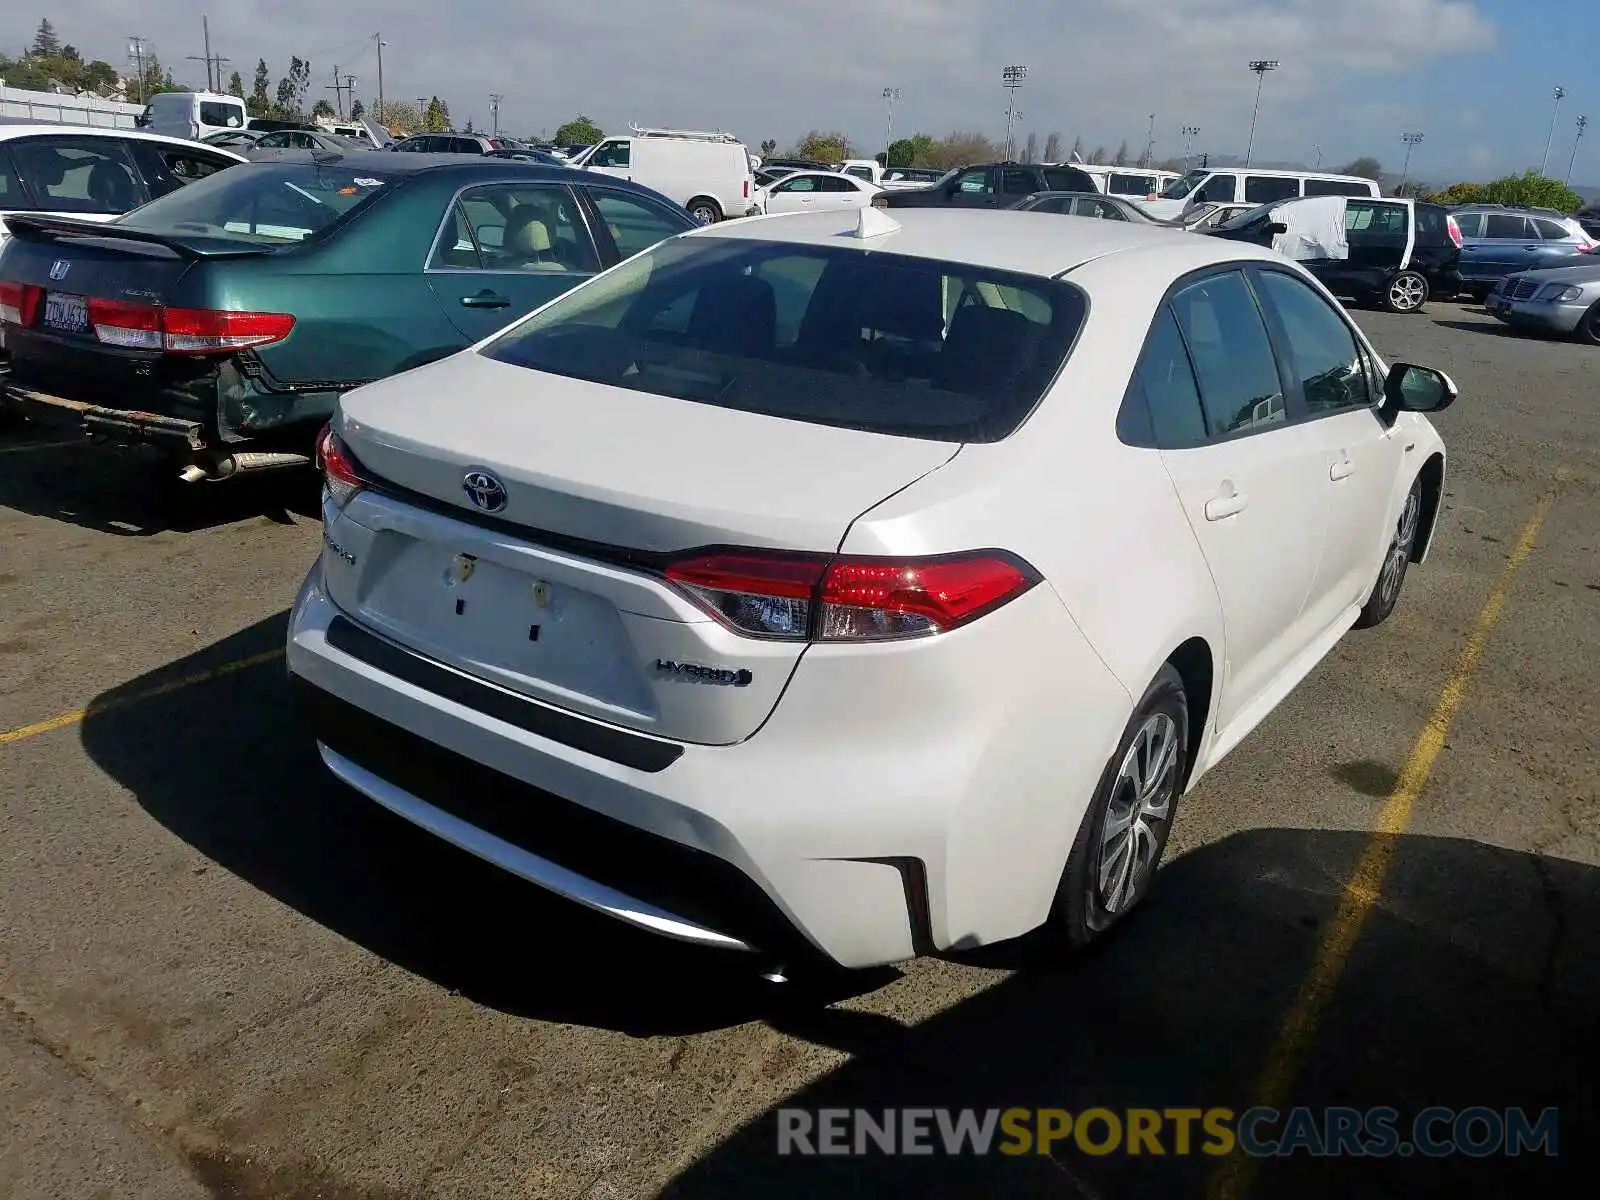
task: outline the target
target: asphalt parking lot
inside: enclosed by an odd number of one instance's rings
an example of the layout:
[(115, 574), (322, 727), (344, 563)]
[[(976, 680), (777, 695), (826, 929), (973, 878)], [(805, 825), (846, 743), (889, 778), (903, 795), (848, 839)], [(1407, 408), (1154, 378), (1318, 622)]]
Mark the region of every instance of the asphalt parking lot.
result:
[[(716, 956), (661, 944), (551, 899), (409, 828), (327, 779), (289, 709), (280, 653), (287, 607), (319, 542), (313, 484), (261, 478), (189, 493), (155, 487), (139, 465), (20, 430), (0, 433), (0, 1136), (0, 1197), (333, 1198), (932, 1195), (1079, 1196), (1499, 1196), (1526, 1186), (1557, 1195), (1595, 1188), (1587, 1155), (1600, 1148), (1600, 755), (1600, 353), (1564, 342), (1509, 336), (1477, 307), (1434, 303), (1420, 316), (1359, 315), (1383, 353), (1451, 371), (1463, 398), (1437, 419), (1453, 458), (1435, 556), (1410, 574), (1398, 613), (1381, 629), (1355, 633), (1184, 803), (1167, 866), (1147, 910), (1098, 952), (1068, 960), (1029, 943), (872, 974), (829, 1002), (763, 985)], [(1560, 1108), (1559, 1156), (1268, 1160), (1236, 1174), (1203, 1155), (805, 1159), (776, 1156), (774, 1107), (1248, 1107), (1267, 1104)]]

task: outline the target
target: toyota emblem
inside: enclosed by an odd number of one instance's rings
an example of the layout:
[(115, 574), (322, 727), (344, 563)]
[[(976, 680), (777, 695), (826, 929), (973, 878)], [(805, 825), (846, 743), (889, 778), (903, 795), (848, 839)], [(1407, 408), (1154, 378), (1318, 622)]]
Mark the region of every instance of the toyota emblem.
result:
[(59, 281), (65, 278), (70, 268), (70, 262), (67, 260), (55, 260), (49, 269), (48, 276), (52, 281)]
[(508, 497), (505, 487), (495, 475), (486, 470), (474, 469), (466, 474), (463, 480), (463, 489), (476, 507), (485, 512), (494, 513), (502, 511), (506, 506)]

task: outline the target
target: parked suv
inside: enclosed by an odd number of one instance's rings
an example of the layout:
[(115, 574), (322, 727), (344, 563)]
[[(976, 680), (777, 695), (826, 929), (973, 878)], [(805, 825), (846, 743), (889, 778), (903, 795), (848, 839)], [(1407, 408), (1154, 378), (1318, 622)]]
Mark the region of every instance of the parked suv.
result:
[(1461, 288), (1460, 263), (1462, 235), (1444, 206), (1405, 199), (1378, 199), (1324, 196), (1259, 207), (1203, 233), (1273, 247), (1304, 265), (1333, 293), (1401, 313), (1418, 312), (1431, 295), (1454, 296)]
[(1057, 191), (1099, 193), (1094, 181), (1087, 173), (1075, 167), (1064, 165), (1049, 166), (1005, 162), (973, 165), (961, 168), (931, 187), (886, 191), (873, 199), (875, 207), (902, 207), (1015, 208), (1031, 195), (1040, 192)]
[(389, 149), (399, 152), (489, 154), (506, 147), (505, 140), (477, 133), (446, 132), (412, 135), (392, 145)]
[(1464, 288), (1482, 301), (1500, 280), (1513, 273), (1582, 264), (1572, 256), (1589, 252), (1594, 242), (1577, 218), (1565, 216), (1553, 209), (1529, 209), (1489, 204), (1456, 207), (1450, 211), (1464, 235), (1460, 268)]

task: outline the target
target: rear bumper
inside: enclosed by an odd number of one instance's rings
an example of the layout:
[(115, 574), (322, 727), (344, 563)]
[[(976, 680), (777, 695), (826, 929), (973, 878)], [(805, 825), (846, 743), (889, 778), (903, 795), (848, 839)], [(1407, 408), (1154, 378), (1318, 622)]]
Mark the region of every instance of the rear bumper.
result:
[(145, 443), (182, 451), (197, 452), (206, 446), (204, 430), (199, 422), (160, 414), (107, 407), (69, 399), (13, 384), (2, 384), (0, 390), (6, 405), (43, 424), (80, 428), (87, 435), (134, 443)]
[[(432, 689), (339, 648), (341, 613), (323, 589), (320, 561), (307, 578), (291, 614), (286, 665), (315, 719), (324, 760), (347, 783), (410, 821), (542, 887), (641, 928), (702, 945), (753, 951), (791, 965), (810, 957), (848, 967), (870, 966), (1017, 937), (1047, 920), (1072, 839), (1131, 707), (1131, 699), (1082, 641), (1048, 585), (1034, 589), (973, 627), (950, 635), (931, 661), (926, 647), (892, 646), (864, 678), (858, 654), (807, 654), (776, 711), (756, 736), (732, 746), (681, 745), (624, 731), (628, 737), (673, 751), (649, 762), (599, 744), (580, 749), (571, 730), (545, 729), (448, 688)], [(511, 693), (459, 676), (497, 697)]]

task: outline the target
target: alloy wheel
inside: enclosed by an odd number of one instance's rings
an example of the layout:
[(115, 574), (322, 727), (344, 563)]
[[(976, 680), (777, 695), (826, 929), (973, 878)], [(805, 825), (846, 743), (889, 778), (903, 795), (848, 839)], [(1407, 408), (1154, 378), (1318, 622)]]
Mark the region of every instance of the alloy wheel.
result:
[(1136, 733), (1121, 764), (1113, 786), (1103, 827), (1096, 871), (1096, 886), (1100, 903), (1109, 916), (1119, 915), (1131, 906), (1142, 893), (1154, 871), (1161, 847), (1160, 826), (1170, 819), (1177, 786), (1178, 726), (1167, 712), (1155, 712), (1147, 718)]
[(1392, 605), (1400, 588), (1415, 539), (1420, 509), (1420, 497), (1415, 487), (1408, 495), (1397, 526), (1397, 530), (1387, 555), (1380, 580), (1380, 603), (1385, 609)]
[(1427, 284), (1418, 276), (1411, 274), (1404, 274), (1393, 281), (1390, 286), (1389, 297), (1392, 307), (1401, 312), (1410, 312), (1420, 307), (1427, 298)]

